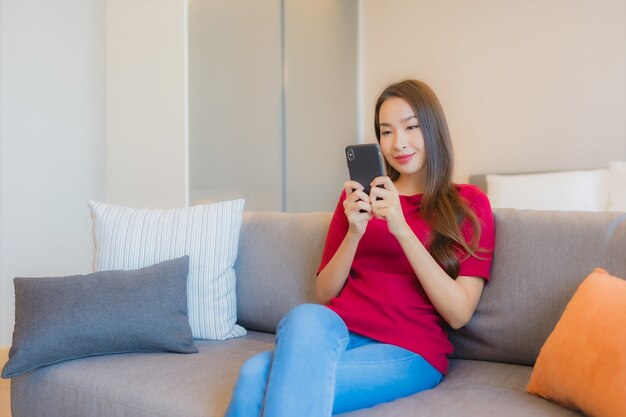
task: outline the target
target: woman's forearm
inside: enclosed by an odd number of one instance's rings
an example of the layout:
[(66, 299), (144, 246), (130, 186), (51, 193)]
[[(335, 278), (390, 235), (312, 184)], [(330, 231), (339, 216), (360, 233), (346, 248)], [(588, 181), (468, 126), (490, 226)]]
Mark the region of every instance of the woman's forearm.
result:
[(323, 304), (329, 303), (330, 299), (336, 296), (340, 293), (344, 286), (352, 265), (360, 237), (353, 236), (348, 232), (332, 258), (324, 268), (318, 275), (316, 282), (316, 296), (318, 301)]
[(425, 292), (436, 309), (446, 322), (454, 329), (462, 327), (470, 320), (476, 306), (474, 300), (468, 294), (465, 288), (447, 274), (435, 260), (411, 230), (407, 229), (403, 234), (396, 236), (420, 282)]

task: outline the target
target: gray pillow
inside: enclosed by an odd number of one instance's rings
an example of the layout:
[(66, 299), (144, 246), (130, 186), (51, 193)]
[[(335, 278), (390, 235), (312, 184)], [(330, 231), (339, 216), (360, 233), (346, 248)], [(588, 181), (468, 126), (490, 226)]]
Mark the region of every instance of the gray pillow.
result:
[(32, 278), (15, 278), (15, 325), (9, 359), (2, 371), (2, 378), (9, 378), (45, 365), (88, 356), (128, 352), (150, 352), (163, 351), (183, 353), (196, 353), (188, 318), (186, 293), (189, 257), (185, 256), (140, 269), (128, 271), (103, 271), (90, 274), (64, 277)]

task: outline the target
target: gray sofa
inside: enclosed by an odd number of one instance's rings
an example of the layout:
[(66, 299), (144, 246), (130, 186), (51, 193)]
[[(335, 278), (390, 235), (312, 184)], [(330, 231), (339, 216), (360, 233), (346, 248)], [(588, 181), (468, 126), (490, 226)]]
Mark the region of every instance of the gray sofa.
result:
[[(578, 285), (596, 266), (603, 267), (615, 276), (626, 277), (626, 213), (553, 212), (495, 209), (496, 245), (491, 283), (486, 286), (475, 316), (465, 328), (449, 332), (455, 348), (448, 375), (435, 389), (372, 408), (344, 414), (351, 417), (471, 416), (575, 416), (580, 414), (526, 393), (525, 389), (540, 349)], [(241, 363), (253, 354), (273, 347), (273, 332), (280, 318), (295, 305), (313, 300), (314, 273), (320, 259), (330, 214), (245, 213), (237, 262), (239, 323), (248, 329), (248, 336), (226, 341), (196, 341), (200, 354), (144, 353), (109, 355), (74, 360), (42, 368), (14, 378), (11, 391), (13, 417), (59, 417), (120, 416), (221, 417), (226, 409)]]

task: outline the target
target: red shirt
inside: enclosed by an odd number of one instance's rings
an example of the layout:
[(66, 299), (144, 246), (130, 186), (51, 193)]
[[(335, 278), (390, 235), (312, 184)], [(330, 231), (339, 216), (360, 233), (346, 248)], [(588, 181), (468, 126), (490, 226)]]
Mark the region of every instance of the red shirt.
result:
[[(447, 324), (432, 305), (396, 238), (389, 232), (386, 221), (373, 218), (368, 224), (365, 232), (360, 241), (344, 287), (338, 296), (330, 300), (327, 306), (338, 314), (345, 322), (349, 330), (381, 342), (399, 346), (419, 354), (444, 375), (447, 371), (448, 365), (447, 355), (453, 352), (453, 347), (447, 336)], [(494, 243), (494, 223), (490, 204), (487, 197), (478, 187), (471, 185), (456, 185), (461, 195), (476, 214), (482, 227), (479, 246), (489, 252), (479, 254), (480, 258), (461, 256), (459, 276), (477, 276), (489, 281)], [(329, 227), (321, 263), (318, 269), (318, 274), (332, 258), (345, 236), (349, 225), (343, 210), (344, 191), (340, 198)], [(422, 194), (411, 196), (400, 196), (400, 201), (406, 221), (420, 241), (427, 247), (431, 229), (423, 219), (420, 209)], [(467, 240), (472, 232), (470, 224), (466, 221), (462, 229)]]

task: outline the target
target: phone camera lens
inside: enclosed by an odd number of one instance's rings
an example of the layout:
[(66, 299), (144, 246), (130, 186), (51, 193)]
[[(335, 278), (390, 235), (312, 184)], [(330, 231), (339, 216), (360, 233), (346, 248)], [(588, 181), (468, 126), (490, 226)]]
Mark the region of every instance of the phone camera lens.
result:
[(353, 161), (354, 159), (354, 153), (353, 149), (349, 148), (347, 151), (347, 157), (349, 161)]

